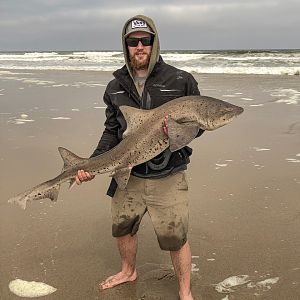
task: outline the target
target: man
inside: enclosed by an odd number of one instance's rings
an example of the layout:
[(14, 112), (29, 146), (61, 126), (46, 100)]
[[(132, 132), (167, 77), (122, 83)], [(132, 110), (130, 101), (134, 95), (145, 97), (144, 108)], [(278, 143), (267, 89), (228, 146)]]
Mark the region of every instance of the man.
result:
[[(137, 248), (137, 232), (143, 215), (148, 212), (154, 227), (161, 250), (169, 250), (178, 280), (180, 299), (193, 299), (190, 288), (191, 260), (191, 252), (187, 240), (188, 218), (188, 187), (185, 178), (185, 171), (192, 151), (188, 146), (173, 153), (167, 150), (150, 161), (137, 166), (132, 169), (131, 176), (125, 190), (118, 189), (116, 182), (112, 181), (107, 193), (112, 197), (112, 232), (117, 241), (122, 263), (122, 271), (104, 280), (100, 285), (101, 289), (111, 288), (119, 284), (135, 280), (137, 276), (135, 264)], [(126, 123), (119, 109), (122, 104), (143, 109), (151, 109), (180, 96), (200, 94), (195, 79), (188, 73), (166, 64), (161, 58), (158, 34), (153, 21), (147, 17), (139, 15), (130, 19), (125, 23), (122, 33), (123, 50), (126, 64), (114, 73), (115, 79), (108, 83), (104, 96), (104, 101), (107, 105), (106, 114), (105, 129), (97, 147), (92, 156), (96, 156), (116, 146), (122, 140), (122, 135), (126, 128)], [(76, 178), (77, 184), (90, 180), (94, 177), (83, 170), (79, 170)], [(162, 129), (167, 135), (167, 119)], [(202, 134), (200, 129), (198, 136)]]

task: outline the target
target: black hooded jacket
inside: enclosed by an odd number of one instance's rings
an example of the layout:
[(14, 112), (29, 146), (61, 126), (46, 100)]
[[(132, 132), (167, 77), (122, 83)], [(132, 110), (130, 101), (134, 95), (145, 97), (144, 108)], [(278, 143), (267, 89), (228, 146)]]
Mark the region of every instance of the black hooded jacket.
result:
[[(107, 86), (104, 96), (104, 101), (107, 106), (106, 113), (105, 129), (99, 142), (97, 147), (93, 153), (92, 157), (96, 156), (109, 150), (115, 146), (122, 140), (122, 136), (127, 126), (124, 118), (118, 106), (125, 105), (147, 110), (155, 108), (171, 100), (182, 96), (195, 95), (199, 95), (200, 93), (196, 82), (192, 75), (187, 72), (178, 69), (165, 63), (160, 55), (160, 45), (158, 33), (155, 25), (152, 19), (146, 16), (138, 15), (131, 18), (125, 22), (122, 32), (122, 41), (125, 64), (122, 68), (113, 73), (115, 78)], [(126, 42), (127, 29), (131, 27), (132, 30), (142, 31), (146, 23), (153, 35), (153, 43), (148, 66), (148, 75), (145, 82), (142, 95), (140, 96), (134, 82), (134, 73), (130, 65), (128, 49)], [(192, 149), (187, 146), (175, 152), (171, 153), (168, 149), (150, 161), (134, 167), (130, 175), (146, 178), (161, 178), (177, 171), (186, 169)], [(113, 179), (107, 194), (112, 197), (117, 187), (116, 181)], [(136, 20), (142, 21), (142, 27), (137, 26)], [(198, 136), (202, 134), (203, 130), (200, 130)]]
[[(160, 56), (158, 61), (155, 65), (151, 73), (146, 80), (142, 97), (139, 96), (134, 83), (128, 71), (126, 65), (113, 73), (115, 78), (108, 84), (103, 98), (106, 105), (106, 115), (105, 128), (97, 147), (91, 157), (96, 156), (109, 150), (118, 144), (122, 139), (122, 135), (126, 128), (126, 122), (118, 106), (125, 105), (143, 109), (153, 109), (171, 100), (182, 96), (193, 95), (200, 95), (197, 82), (191, 74), (167, 64), (166, 64)], [(177, 171), (186, 169), (189, 162), (189, 157), (193, 151), (190, 147), (185, 147), (169, 155), (162, 154), (151, 160), (150, 164), (151, 168), (147, 162), (137, 166), (132, 169), (132, 175), (144, 178), (161, 178)], [(107, 194), (112, 197), (117, 186), (113, 179)], [(198, 136), (204, 132), (200, 130)], [(153, 166), (158, 165), (158, 168), (153, 168)]]

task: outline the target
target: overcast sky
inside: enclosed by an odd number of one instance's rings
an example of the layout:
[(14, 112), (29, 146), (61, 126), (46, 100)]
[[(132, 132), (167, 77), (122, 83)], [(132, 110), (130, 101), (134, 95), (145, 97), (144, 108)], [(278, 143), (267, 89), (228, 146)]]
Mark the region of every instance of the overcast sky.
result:
[(162, 50), (179, 49), (272, 49), (279, 49), (300, 48), (300, 0), (175, 0), (171, 1), (159, 0), (138, 1), (138, 0), (32, 0), (0, 0), (0, 51), (17, 50), (114, 50), (121, 49), (120, 35), (124, 23), (128, 18), (137, 14), (144, 14), (152, 18), (158, 28)]

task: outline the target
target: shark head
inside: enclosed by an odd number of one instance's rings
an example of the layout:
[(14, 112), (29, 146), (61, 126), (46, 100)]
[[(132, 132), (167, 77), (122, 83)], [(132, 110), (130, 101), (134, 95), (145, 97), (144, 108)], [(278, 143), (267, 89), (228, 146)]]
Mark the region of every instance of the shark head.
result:
[[(200, 101), (195, 105), (196, 109), (197, 121), (200, 128), (211, 131), (221, 127), (229, 123), (236, 117), (241, 114), (244, 110), (243, 108), (221, 100), (209, 97), (201, 97), (205, 99), (205, 103)], [(203, 114), (203, 110), (205, 110), (205, 114)]]
[(214, 130), (221, 127), (226, 125), (232, 121), (232, 120), (243, 112), (243, 108), (234, 105), (230, 105), (230, 106), (220, 109), (215, 115), (208, 117), (207, 122), (208, 127), (212, 130)]

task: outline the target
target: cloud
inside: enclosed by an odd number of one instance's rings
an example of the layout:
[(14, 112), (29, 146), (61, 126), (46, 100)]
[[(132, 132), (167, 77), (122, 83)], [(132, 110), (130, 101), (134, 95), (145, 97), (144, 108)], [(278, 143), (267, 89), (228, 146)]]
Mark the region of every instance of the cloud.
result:
[(120, 49), (120, 33), (126, 19), (136, 14), (146, 14), (153, 18), (159, 30), (163, 48), (183, 49), (271, 47), (279, 48), (300, 47), (296, 34), (299, 30), (298, 12), (300, 11), (300, 3), (295, 0), (202, 0), (168, 1), (150, 0), (145, 3), (135, 0), (125, 2), (120, 0), (115, 1), (93, 0), (29, 0), (23, 1), (11, 0), (0, 3), (0, 50), (49, 49), (79, 49)]

